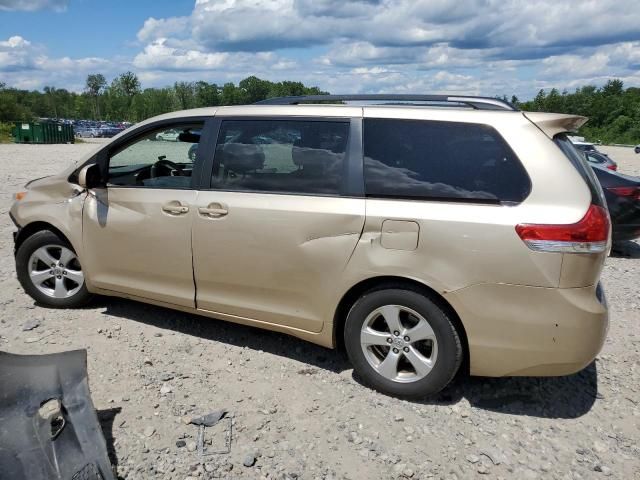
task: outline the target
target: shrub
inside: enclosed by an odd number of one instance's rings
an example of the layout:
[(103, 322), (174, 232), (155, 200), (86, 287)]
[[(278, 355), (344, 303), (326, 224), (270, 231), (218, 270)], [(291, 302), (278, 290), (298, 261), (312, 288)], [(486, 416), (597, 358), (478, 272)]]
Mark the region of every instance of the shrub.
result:
[(13, 140), (12, 134), (14, 126), (12, 123), (4, 123), (0, 122), (0, 143), (5, 143), (12, 142)]

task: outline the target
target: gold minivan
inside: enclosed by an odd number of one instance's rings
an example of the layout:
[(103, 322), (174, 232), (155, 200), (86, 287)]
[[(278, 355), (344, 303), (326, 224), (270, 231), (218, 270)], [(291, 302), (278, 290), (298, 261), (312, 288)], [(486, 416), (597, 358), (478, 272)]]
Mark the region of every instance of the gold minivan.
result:
[(608, 327), (607, 305), (598, 279), (610, 245), (610, 223), (600, 187), (566, 135), (587, 119), (570, 115), (521, 112), (504, 101), (479, 97), (367, 95), (279, 98), (256, 105), (207, 108), (176, 112), (151, 118), (119, 134), (92, 155), (58, 175), (32, 181), (17, 196), (10, 213), (18, 229), (15, 235), (17, 276), (26, 292), (42, 305), (72, 308), (86, 303), (93, 294), (118, 296), (287, 333), (327, 347), (344, 347), (359, 377), (379, 391), (406, 397), (424, 397), (444, 389), (463, 364), (473, 376), (568, 375), (589, 365), (602, 347)]

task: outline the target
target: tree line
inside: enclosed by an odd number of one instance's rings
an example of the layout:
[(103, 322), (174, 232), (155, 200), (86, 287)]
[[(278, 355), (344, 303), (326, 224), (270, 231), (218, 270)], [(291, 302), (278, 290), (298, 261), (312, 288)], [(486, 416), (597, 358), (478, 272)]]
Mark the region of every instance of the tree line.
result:
[[(41, 91), (29, 91), (9, 87), (0, 82), (0, 123), (45, 118), (87, 119), (136, 122), (152, 116), (177, 110), (209, 106), (249, 104), (268, 98), (280, 96), (324, 94), (318, 87), (308, 87), (300, 82), (289, 81), (273, 82), (250, 76), (236, 84), (230, 82), (220, 85), (203, 81), (187, 82), (176, 82), (171, 86), (160, 88), (143, 88), (137, 76), (131, 72), (125, 72), (108, 83), (105, 77), (98, 73), (88, 75), (84, 91), (80, 93), (48, 86)], [(513, 95), (510, 101), (525, 111), (542, 111), (583, 115), (589, 117), (589, 122), (578, 132), (589, 140), (607, 143), (619, 143), (632, 144), (640, 143), (640, 88), (633, 87), (625, 88), (622, 80), (611, 80), (601, 87), (590, 85), (581, 87), (570, 93), (566, 91), (561, 92), (554, 88), (549, 91), (540, 90), (533, 100), (523, 102)]]
[(582, 86), (572, 93), (565, 91), (561, 93), (555, 88), (547, 92), (541, 89), (532, 101), (520, 102), (514, 97), (510, 100), (523, 110), (575, 114), (589, 117), (589, 121), (580, 129), (579, 134), (591, 141), (600, 141), (604, 143), (636, 144), (640, 143), (640, 88), (634, 87), (624, 88), (623, 81), (616, 79), (608, 81), (604, 86), (599, 88), (592, 85)]
[(0, 122), (8, 122), (28, 120), (39, 118), (84, 119), (137, 122), (150, 117), (172, 111), (192, 108), (223, 105), (236, 105), (252, 103), (272, 97), (294, 95), (309, 95), (327, 93), (322, 91), (317, 87), (307, 87), (303, 83), (291, 81), (273, 82), (250, 76), (236, 84), (230, 82), (220, 85), (203, 81), (187, 82), (175, 82), (172, 86), (161, 88), (143, 88), (137, 76), (131, 72), (126, 72), (114, 78), (109, 84), (102, 74), (91, 74), (87, 77), (84, 91), (79, 93), (46, 85), (42, 91), (29, 91), (9, 87), (0, 82)]

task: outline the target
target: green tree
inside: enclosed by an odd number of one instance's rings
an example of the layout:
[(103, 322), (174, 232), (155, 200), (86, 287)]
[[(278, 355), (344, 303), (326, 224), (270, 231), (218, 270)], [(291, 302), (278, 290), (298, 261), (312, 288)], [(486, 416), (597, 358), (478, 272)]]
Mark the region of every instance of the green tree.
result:
[(136, 95), (140, 94), (141, 90), (141, 85), (135, 73), (129, 71), (119, 75), (113, 80), (110, 86), (107, 90), (107, 94), (110, 119), (116, 119), (137, 120), (131, 110), (133, 100)]
[(58, 114), (56, 106), (56, 91), (55, 87), (49, 86), (45, 86), (43, 90), (46, 95), (48, 103), (49, 104), (48, 117), (58, 118)]
[(86, 81), (86, 92), (93, 98), (94, 106), (94, 112), (95, 118), (99, 119), (101, 118), (100, 111), (99, 99), (100, 95), (106, 86), (107, 84), (105, 77), (101, 74), (88, 74)]
[(242, 97), (243, 103), (251, 104), (267, 98), (272, 86), (272, 83), (268, 81), (262, 80), (254, 76), (250, 76), (239, 82), (238, 86)]
[(114, 80), (119, 89), (121, 89), (122, 93), (126, 96), (130, 98), (139, 93), (140, 93), (141, 87), (140, 81), (135, 73), (128, 71), (122, 74), (121, 74)]
[(220, 105), (220, 94), (219, 89), (216, 84), (210, 84), (204, 81), (199, 81), (195, 83), (195, 101), (197, 107), (202, 107), (215, 106)]
[(243, 103), (242, 94), (239, 88), (234, 85), (234, 84), (230, 82), (223, 85), (221, 93), (221, 105), (237, 105)]
[(623, 87), (624, 85), (622, 80), (616, 79), (612, 79), (614, 80), (610, 80), (603, 86), (602, 91), (605, 95), (609, 96), (620, 95), (623, 93)]
[(190, 82), (176, 82), (174, 85), (174, 90), (177, 102), (177, 109), (182, 110), (191, 108), (195, 107), (195, 87), (194, 83)]

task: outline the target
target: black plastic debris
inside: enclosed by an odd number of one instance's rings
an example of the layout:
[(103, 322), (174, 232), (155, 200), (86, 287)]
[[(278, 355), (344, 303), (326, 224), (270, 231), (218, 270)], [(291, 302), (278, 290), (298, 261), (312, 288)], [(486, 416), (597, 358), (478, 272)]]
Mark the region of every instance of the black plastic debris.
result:
[(39, 355), (17, 355), (0, 352), (0, 480), (114, 480), (107, 452), (107, 447), (90, 395), (88, 383), (86, 350), (77, 350), (57, 354)]

